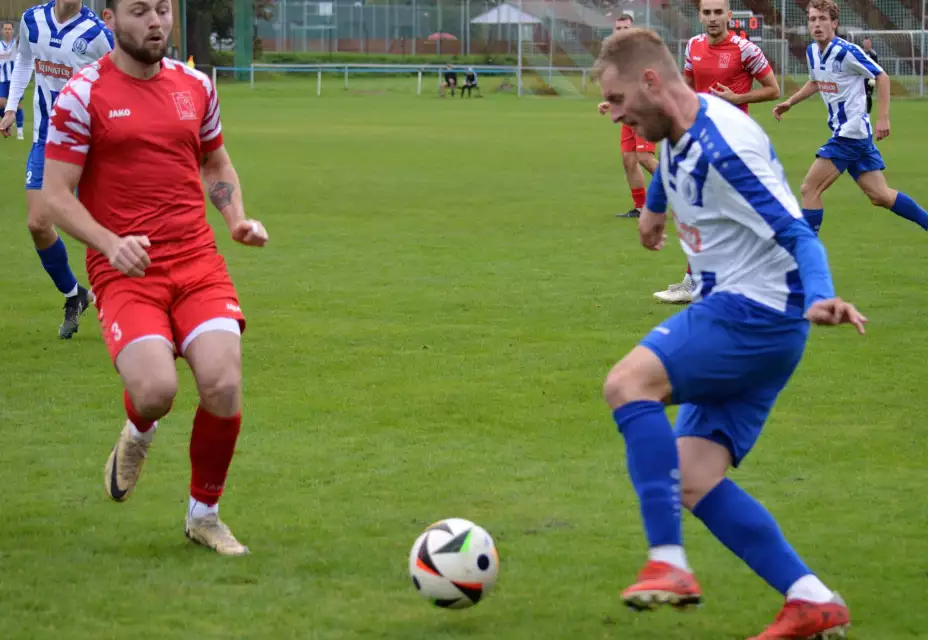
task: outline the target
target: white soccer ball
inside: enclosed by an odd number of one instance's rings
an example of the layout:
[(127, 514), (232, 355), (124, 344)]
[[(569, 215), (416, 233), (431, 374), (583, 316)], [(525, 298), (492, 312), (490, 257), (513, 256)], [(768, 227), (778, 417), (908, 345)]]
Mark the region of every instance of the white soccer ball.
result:
[(872, 79), (867, 79), (867, 85), (871, 88), (875, 87), (875, 80), (871, 78)]
[(433, 523), (418, 537), (412, 547), (409, 558), (409, 569), (413, 584), (419, 593), (435, 605), (443, 608), (458, 609), (468, 608), (476, 604), (491, 591), (497, 580), (499, 569), (499, 556), (492, 538), (486, 530), (470, 521), (458, 518), (450, 518)]

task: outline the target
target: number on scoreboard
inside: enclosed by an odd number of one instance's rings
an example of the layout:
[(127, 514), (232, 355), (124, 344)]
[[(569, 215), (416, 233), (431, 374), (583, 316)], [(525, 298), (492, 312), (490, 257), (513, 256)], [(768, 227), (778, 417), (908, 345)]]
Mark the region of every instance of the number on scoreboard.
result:
[(755, 14), (750, 11), (732, 11), (732, 18), (729, 23), (730, 30), (739, 35), (743, 35), (752, 41), (757, 41), (762, 39), (764, 22), (764, 16), (760, 14)]

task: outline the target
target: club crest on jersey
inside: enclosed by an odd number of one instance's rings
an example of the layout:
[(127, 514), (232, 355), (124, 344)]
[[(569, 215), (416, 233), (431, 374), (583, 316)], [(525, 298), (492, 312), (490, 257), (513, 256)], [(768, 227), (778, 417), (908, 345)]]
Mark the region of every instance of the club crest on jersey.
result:
[(173, 97), (180, 120), (194, 120), (197, 118), (196, 107), (191, 93), (186, 91), (182, 92), (177, 92), (173, 93)]
[(842, 64), (843, 64), (841, 60), (836, 59), (832, 63), (832, 72), (835, 73), (840, 73), (842, 69)]
[(88, 48), (88, 42), (83, 38), (79, 38), (74, 41), (74, 43), (72, 47), (72, 51), (79, 54), (85, 54)]
[(719, 54), (719, 68), (728, 68), (730, 61), (730, 53), (725, 52)]
[(701, 206), (701, 195), (695, 179), (690, 175), (684, 173), (678, 180), (678, 191), (688, 204), (695, 206)]

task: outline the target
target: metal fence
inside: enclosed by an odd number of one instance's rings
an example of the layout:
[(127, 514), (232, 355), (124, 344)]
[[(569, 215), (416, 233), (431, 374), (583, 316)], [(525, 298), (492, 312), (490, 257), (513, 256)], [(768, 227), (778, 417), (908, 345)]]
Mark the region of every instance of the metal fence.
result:
[[(401, 4), (374, 4), (369, 0), (279, 0), (269, 20), (258, 20), (256, 30), (264, 51), (317, 52), (453, 56), (464, 54), (493, 56), (501, 54), (518, 55), (521, 50), (529, 67), (554, 64), (584, 66), (592, 60), (603, 37), (610, 32), (615, 16), (625, 13), (633, 15), (637, 23), (658, 30), (679, 57), (687, 39), (701, 31), (696, 0), (619, 0), (607, 3), (601, 0), (512, 0), (502, 3), (485, 0), (409, 0)], [(894, 92), (923, 95), (928, 35), (924, 0), (840, 0), (840, 35), (859, 44), (868, 33), (880, 62), (894, 79)], [(800, 82), (807, 73), (805, 49), (809, 42), (805, 9), (808, 0), (730, 0), (736, 19), (733, 30), (742, 32), (764, 50), (785, 85)]]

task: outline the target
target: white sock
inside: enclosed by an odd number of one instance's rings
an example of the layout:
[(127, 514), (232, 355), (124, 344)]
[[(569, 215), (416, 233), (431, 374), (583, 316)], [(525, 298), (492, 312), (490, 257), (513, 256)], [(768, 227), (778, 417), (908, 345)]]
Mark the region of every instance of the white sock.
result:
[(690, 287), (694, 286), (694, 281), (691, 274), (690, 273), (686, 273), (684, 278), (682, 282), (685, 286)]
[(661, 545), (650, 548), (649, 553), (649, 559), (653, 561), (663, 562), (688, 572), (691, 572), (686, 560), (686, 556), (683, 546), (679, 545)]
[(834, 594), (818, 577), (813, 574), (808, 574), (799, 579), (788, 589), (787, 596), (787, 600), (801, 600), (820, 604), (828, 602), (834, 598)]
[(218, 503), (211, 505), (198, 501), (191, 496), (189, 499), (188, 518), (200, 518), (212, 514), (218, 514), (219, 508)]
[(142, 432), (138, 430), (135, 424), (129, 421), (131, 436), (136, 440), (140, 440), (148, 443), (152, 442), (157, 426), (157, 421), (153, 423), (151, 428), (147, 432)]
[(80, 285), (75, 285), (73, 289), (67, 293), (65, 295), (66, 298), (70, 298), (76, 296), (78, 292), (79, 286)]

